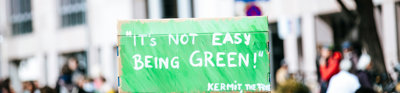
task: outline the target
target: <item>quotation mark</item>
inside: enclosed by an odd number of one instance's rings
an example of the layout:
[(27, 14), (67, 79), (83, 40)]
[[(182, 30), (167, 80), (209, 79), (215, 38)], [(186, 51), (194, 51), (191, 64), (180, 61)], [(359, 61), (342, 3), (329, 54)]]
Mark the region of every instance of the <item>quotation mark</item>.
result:
[(132, 32), (130, 31), (128, 31), (124, 33), (128, 36), (131, 36), (132, 34)]

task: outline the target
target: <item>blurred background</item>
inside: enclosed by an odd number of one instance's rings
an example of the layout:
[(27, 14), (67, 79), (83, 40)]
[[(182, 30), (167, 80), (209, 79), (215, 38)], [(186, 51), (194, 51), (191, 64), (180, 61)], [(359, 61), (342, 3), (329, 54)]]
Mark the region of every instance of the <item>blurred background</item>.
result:
[[(289, 87), (286, 81), (289, 81), (289, 85), (295, 85), (304, 86), (308, 92), (318, 93), (335, 88), (335, 84), (328, 82), (336, 76), (340, 77), (343, 70), (351, 73), (344, 74), (358, 77), (343, 80), (357, 80), (357, 89), (365, 88), (377, 92), (392, 92), (400, 90), (398, 74), (400, 70), (399, 62), (400, 54), (400, 0), (0, 0), (0, 86), (3, 93), (14, 92), (20, 93), (25, 92), (60, 92), (64, 93), (73, 92), (117, 92), (117, 61), (116, 57), (117, 49), (117, 21), (124, 19), (153, 19), (176, 18), (199, 18), (222, 17), (251, 16), (268, 16), (270, 32), (270, 49), (273, 91), (282, 92)], [(346, 69), (346, 62), (341, 62), (346, 59), (350, 59), (351, 65), (351, 70)]]

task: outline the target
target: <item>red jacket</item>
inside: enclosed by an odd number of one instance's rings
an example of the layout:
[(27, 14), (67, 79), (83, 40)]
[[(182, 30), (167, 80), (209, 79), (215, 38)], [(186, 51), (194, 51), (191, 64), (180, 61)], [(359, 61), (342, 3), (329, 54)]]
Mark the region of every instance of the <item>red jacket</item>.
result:
[(340, 71), (339, 67), (340, 61), (342, 56), (340, 52), (334, 52), (332, 56), (328, 58), (327, 63), (324, 65), (320, 64), (319, 66), (321, 78), (324, 81), (329, 81), (329, 80), (332, 76), (336, 74)]

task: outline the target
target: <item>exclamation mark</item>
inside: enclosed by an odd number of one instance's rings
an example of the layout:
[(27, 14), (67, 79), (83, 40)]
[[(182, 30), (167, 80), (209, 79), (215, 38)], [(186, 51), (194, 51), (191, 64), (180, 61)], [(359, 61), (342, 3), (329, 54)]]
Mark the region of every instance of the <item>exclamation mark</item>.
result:
[(254, 60), (254, 64), (253, 68), (256, 68), (257, 57), (257, 53), (254, 53), (254, 57), (253, 55), (254, 59), (253, 62)]

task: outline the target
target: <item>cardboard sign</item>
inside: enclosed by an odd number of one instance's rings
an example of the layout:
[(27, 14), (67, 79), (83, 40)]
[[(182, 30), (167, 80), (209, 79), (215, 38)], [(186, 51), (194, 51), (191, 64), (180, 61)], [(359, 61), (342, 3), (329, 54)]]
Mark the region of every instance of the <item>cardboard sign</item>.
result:
[(267, 17), (236, 17), (234, 18), (196, 19), (172, 19), (150, 20), (134, 20), (120, 21), (118, 25), (118, 40), (119, 86), (119, 91), (124, 92), (207, 92), (230, 91), (270, 91), (270, 77), (268, 39), (268, 24)]

